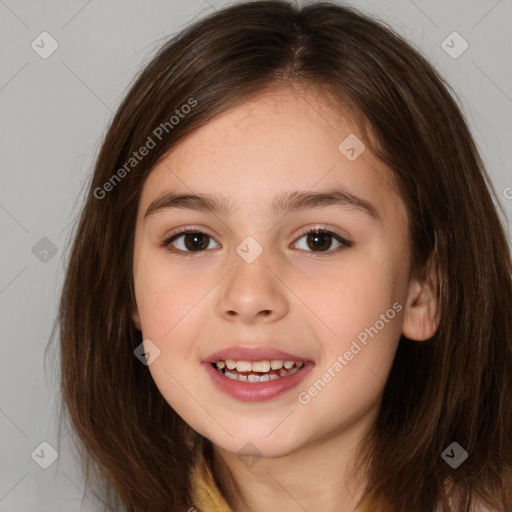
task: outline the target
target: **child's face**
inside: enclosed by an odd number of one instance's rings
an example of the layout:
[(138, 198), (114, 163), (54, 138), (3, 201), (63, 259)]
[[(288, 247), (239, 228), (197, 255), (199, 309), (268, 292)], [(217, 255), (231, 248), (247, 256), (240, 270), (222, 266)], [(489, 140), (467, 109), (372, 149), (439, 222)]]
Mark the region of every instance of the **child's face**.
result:
[[(148, 368), (164, 398), (191, 427), (227, 451), (238, 452), (248, 442), (257, 447), (240, 451), (278, 457), (331, 436), (348, 434), (374, 420), (402, 329), (410, 285), (407, 279), (410, 263), (405, 209), (391, 182), (391, 173), (366, 150), (352, 162), (351, 143), (342, 152), (337, 146), (357, 129), (311, 92), (296, 94), (284, 89), (235, 108), (193, 134), (161, 161), (148, 176), (140, 200), (136, 227), (133, 270), (138, 312), (133, 312), (136, 325), (162, 352)], [(273, 349), (285, 352), (306, 363), (295, 375), (252, 383), (226, 378), (210, 366), (213, 353), (234, 347)], [(372, 205), (377, 215), (359, 204), (332, 204), (273, 213), (272, 203), (294, 192), (315, 193), (342, 189)], [(224, 197), (231, 207), (230, 215), (191, 208), (162, 208), (143, 218), (151, 202), (170, 192), (185, 194), (206, 194)], [(181, 235), (166, 248), (160, 245), (180, 227), (197, 227), (204, 235)], [(354, 243), (345, 248), (333, 237), (302, 234), (317, 227), (332, 232)], [(287, 360), (272, 354), (251, 356), (233, 354), (233, 360)]]

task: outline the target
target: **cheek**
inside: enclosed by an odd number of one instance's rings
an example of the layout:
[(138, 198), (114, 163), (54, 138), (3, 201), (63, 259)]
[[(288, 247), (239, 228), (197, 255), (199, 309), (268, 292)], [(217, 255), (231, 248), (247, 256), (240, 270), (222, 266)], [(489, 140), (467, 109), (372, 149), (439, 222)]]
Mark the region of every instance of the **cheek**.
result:
[(323, 305), (319, 314), (331, 332), (324, 331), (322, 339), (324, 353), (318, 368), (308, 388), (302, 388), (298, 401), (310, 415), (322, 417), (327, 409), (331, 411), (325, 421), (325, 428), (333, 427), (340, 422), (356, 420), (378, 399), (383, 389), (392, 364), (400, 336), (404, 306), (401, 292), (404, 282), (404, 269), (396, 265), (397, 258), (369, 252), (346, 263), (347, 267), (332, 275), (329, 286), (323, 290), (313, 289), (312, 303)]
[(141, 262), (134, 277), (138, 309), (142, 324), (143, 338), (151, 340), (160, 350), (159, 356), (155, 358), (148, 368), (155, 383), (169, 405), (188, 421), (197, 421), (194, 417), (201, 413), (190, 407), (190, 396), (201, 396), (201, 390), (197, 382), (191, 378), (191, 367), (198, 365), (195, 341), (199, 338), (201, 320), (204, 316), (206, 301), (201, 301), (209, 288), (206, 281), (178, 271), (163, 258), (154, 257)]
[(326, 307), (333, 309), (330, 324), (334, 335), (327, 333), (322, 337), (323, 353), (315, 372), (306, 384), (298, 390), (297, 400), (307, 417), (323, 418), (321, 429), (326, 432), (343, 424), (349, 425), (356, 422), (371, 410), (375, 411), (393, 362), (401, 331), (401, 322), (403, 307), (398, 301), (391, 301), (386, 293), (374, 286), (375, 282), (367, 277), (358, 281), (366, 289), (358, 288), (359, 293), (347, 293), (350, 283), (347, 279), (347, 289), (331, 295)]
[[(142, 325), (142, 334), (144, 339), (149, 339), (160, 349), (160, 355), (149, 367), (155, 383), (171, 405), (179, 410), (190, 400), (190, 396), (180, 385), (187, 383), (187, 391), (191, 393), (198, 392), (196, 380), (190, 378), (190, 368), (198, 366), (198, 342), (201, 338), (201, 332), (208, 314), (207, 310), (208, 306), (207, 293), (212, 286), (211, 282), (204, 274), (184, 272), (176, 265), (172, 265), (166, 255), (158, 255), (141, 260), (134, 278), (138, 310)], [(217, 280), (212, 276), (213, 284)]]
[(171, 335), (172, 330), (176, 329), (186, 315), (193, 310), (205, 293), (206, 284), (204, 280), (198, 279), (187, 273), (180, 272), (166, 260), (164, 255), (141, 261), (134, 279), (138, 310), (142, 323), (144, 336), (164, 339)]
[(326, 351), (340, 350), (366, 328), (372, 326), (396, 301), (401, 299), (399, 272), (383, 256), (359, 255), (347, 259), (337, 268), (332, 267), (327, 271), (304, 280), (294, 282), (294, 292), (308, 306), (305, 312), (308, 317), (308, 321), (317, 326), (316, 330), (320, 335)]

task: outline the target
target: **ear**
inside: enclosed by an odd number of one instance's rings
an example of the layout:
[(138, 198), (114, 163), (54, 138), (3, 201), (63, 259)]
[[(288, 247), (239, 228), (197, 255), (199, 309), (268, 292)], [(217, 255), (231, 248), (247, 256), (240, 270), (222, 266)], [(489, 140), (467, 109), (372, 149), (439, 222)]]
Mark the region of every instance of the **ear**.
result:
[(132, 320), (136, 329), (137, 329), (142, 332), (142, 329), (140, 317), (136, 306), (133, 306), (132, 311)]
[(407, 300), (402, 328), (402, 334), (407, 338), (416, 341), (425, 341), (432, 337), (435, 333), (439, 325), (440, 319), (440, 301), (438, 293), (440, 280), (440, 274), (436, 265), (431, 265), (430, 270), (425, 278), (412, 280), (410, 284)]

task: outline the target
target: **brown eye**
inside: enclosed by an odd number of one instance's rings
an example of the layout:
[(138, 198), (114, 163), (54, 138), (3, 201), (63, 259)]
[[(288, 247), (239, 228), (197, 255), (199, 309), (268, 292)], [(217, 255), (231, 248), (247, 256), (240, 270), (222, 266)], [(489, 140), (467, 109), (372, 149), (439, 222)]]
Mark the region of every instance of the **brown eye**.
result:
[(202, 252), (208, 248), (213, 238), (205, 233), (198, 230), (189, 229), (173, 235), (171, 237), (164, 241), (163, 246), (168, 247), (170, 251), (177, 252), (187, 253), (198, 252)]
[(209, 244), (207, 239), (209, 238), (208, 235), (203, 234), (199, 233), (189, 233), (184, 235), (184, 244), (187, 249), (191, 251), (200, 250), (206, 249)]
[[(299, 239), (306, 238), (306, 247), (298, 247), (302, 250), (320, 255), (324, 253), (328, 255), (353, 246), (353, 242), (349, 241), (337, 234), (327, 230), (313, 229), (302, 234)], [(205, 252), (210, 246), (210, 242), (215, 240), (211, 236), (197, 229), (184, 229), (183, 231), (176, 233), (164, 241), (162, 246), (167, 247), (172, 252), (185, 254)], [(338, 246), (331, 249), (334, 241)]]
[(332, 243), (332, 236), (327, 233), (312, 233), (307, 236), (307, 242), (309, 247), (316, 251), (317, 250), (321, 251), (329, 249)]
[[(345, 239), (337, 234), (327, 230), (313, 229), (302, 234), (299, 238), (299, 240), (305, 237), (306, 241), (305, 247), (299, 247), (299, 249), (304, 250), (308, 252), (332, 254), (352, 246), (353, 242)], [(333, 241), (339, 245), (333, 249), (332, 248)], [(299, 245), (297, 241), (295, 245)]]

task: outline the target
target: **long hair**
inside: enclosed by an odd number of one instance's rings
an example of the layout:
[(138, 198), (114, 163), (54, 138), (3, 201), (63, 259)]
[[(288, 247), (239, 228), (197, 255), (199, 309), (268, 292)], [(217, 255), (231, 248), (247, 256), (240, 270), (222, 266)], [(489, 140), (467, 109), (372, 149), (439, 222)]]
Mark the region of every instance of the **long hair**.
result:
[[(408, 213), (412, 263), (411, 276), (425, 277), (432, 267), (439, 272), (440, 327), (432, 338), (419, 344), (402, 336), (385, 389), (380, 414), (360, 453), (368, 469), (368, 484), (362, 501), (374, 512), (432, 512), (437, 505), (448, 511), (448, 489), (457, 489), (457, 511), (469, 512), (478, 501), (512, 510), (512, 299), (511, 256), (493, 188), (452, 90), (421, 54), (385, 25), (351, 8), (324, 2), (298, 7), (282, 0), (236, 3), (199, 20), (168, 41), (139, 74), (113, 118), (101, 146), (73, 238), (58, 313), (63, 408), (70, 421), (88, 475), (91, 467), (102, 477), (105, 487), (129, 511), (183, 511), (192, 506), (190, 474), (201, 450), (207, 450), (210, 442), (191, 429), (164, 400), (146, 367), (133, 354), (143, 339), (130, 318), (135, 302), (132, 265), (136, 212), (143, 184), (155, 164), (175, 146), (218, 115), (280, 84), (298, 84), (318, 88), (329, 98), (334, 109), (349, 105), (358, 119), (365, 145), (390, 168)], [(454, 470), (441, 455), (455, 441), (469, 454), (467, 460)], [(133, 156), (151, 137), (154, 144), (145, 157), (135, 160)]]

